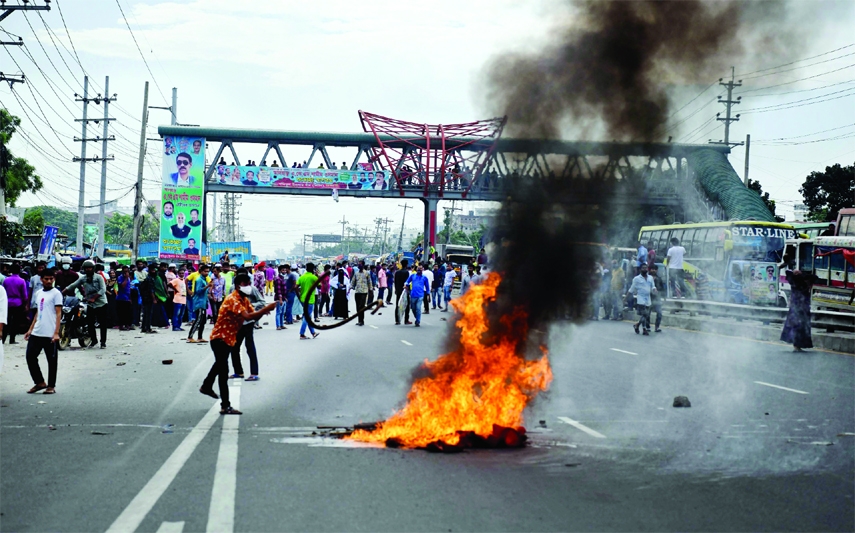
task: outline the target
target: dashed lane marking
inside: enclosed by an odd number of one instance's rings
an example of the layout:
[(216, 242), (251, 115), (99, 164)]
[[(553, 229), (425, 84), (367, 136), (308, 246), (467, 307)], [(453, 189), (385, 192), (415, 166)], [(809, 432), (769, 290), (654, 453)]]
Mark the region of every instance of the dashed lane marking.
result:
[(372, 328), (375, 329), (379, 329), (378, 327), (373, 325), (368, 325)]
[(413, 346), (413, 344), (405, 340), (401, 340), (402, 343), (408, 346)]
[(799, 394), (807, 395), (810, 393), (803, 391), (785, 387), (764, 382), (758, 381), (754, 381), (754, 383), (761, 385), (791, 392)]
[(182, 533), (184, 527), (185, 521), (180, 521), (178, 522), (163, 522), (159, 528), (158, 527), (157, 533)]
[(584, 425), (577, 421), (571, 419), (567, 417), (558, 417), (558, 419), (565, 423), (570, 425), (596, 438), (604, 439), (606, 436)]
[(139, 526), (156, 503), (166, 490), (202, 440), (220, 417), (219, 410), (219, 402), (216, 402), (199, 422), (184, 439), (171, 455), (113, 523), (107, 531), (109, 533), (120, 533), (136, 531)]
[[(238, 450), (239, 423), (241, 416), (237, 415), (224, 416), (218, 456), (216, 465), (206, 532), (231, 533), (234, 529), (234, 525), (236, 490), (236, 473)], [(237, 387), (229, 387), (231, 405), (236, 409), (240, 409), (240, 382), (236, 382)]]
[(610, 348), (611, 351), (613, 351), (627, 354), (632, 355), (639, 355), (636, 353), (619, 349), (615, 348)]

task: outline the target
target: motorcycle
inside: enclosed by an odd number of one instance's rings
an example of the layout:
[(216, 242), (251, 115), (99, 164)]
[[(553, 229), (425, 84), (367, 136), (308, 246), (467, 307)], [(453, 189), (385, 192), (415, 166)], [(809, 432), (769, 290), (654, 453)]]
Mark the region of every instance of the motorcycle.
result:
[(77, 339), (80, 347), (87, 347), (90, 343), (90, 337), (86, 318), (87, 314), (87, 304), (75, 297), (71, 296), (65, 296), (63, 304), (59, 336), (58, 348), (63, 351), (68, 347), (73, 339)]

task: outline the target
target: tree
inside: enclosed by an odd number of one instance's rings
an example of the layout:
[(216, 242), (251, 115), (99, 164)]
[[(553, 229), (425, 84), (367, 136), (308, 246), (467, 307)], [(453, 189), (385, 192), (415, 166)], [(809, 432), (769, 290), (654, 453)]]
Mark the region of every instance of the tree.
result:
[(23, 229), (26, 234), (41, 234), (46, 223), (41, 210), (37, 210), (27, 209), (23, 218)]
[(751, 190), (757, 192), (777, 222), (784, 222), (784, 217), (776, 215), (776, 202), (770, 198), (769, 192), (763, 193), (761, 184), (757, 181), (748, 179), (746, 183), (746, 187)]
[(34, 192), (40, 190), (43, 186), (41, 179), (36, 173), (34, 167), (28, 163), (26, 159), (15, 157), (8, 148), (8, 144), (20, 123), (20, 119), (4, 109), (0, 109), (0, 185), (4, 190), (6, 203), (14, 207), (18, 199), (23, 192)]
[(855, 195), (855, 164), (844, 167), (839, 164), (827, 166), (824, 172), (811, 172), (799, 190), (803, 197), (804, 203), (808, 209), (808, 217), (812, 220), (821, 222), (826, 221), (835, 221), (840, 208), (855, 206), (853, 199)]
[(60, 234), (71, 236), (76, 235), (77, 221), (78, 217), (76, 212), (68, 211), (51, 206), (38, 206), (27, 209), (25, 215), (25, 222), (27, 217), (41, 217), (44, 225), (58, 226)]
[[(106, 219), (104, 234), (105, 243), (117, 245), (130, 244), (133, 236), (133, 216), (116, 212)], [(140, 232), (140, 242), (150, 242), (159, 240), (160, 236), (159, 215), (156, 207), (148, 203), (141, 225)]]

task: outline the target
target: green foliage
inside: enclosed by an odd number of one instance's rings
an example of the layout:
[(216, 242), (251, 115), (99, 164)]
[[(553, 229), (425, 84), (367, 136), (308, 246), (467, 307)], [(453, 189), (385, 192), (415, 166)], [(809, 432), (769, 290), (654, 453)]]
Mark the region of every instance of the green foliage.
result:
[[(64, 210), (51, 206), (37, 206), (32, 208), (28, 208), (24, 218), (26, 223), (27, 217), (40, 217), (43, 221), (42, 225), (49, 225), (59, 227), (59, 233), (69, 236), (75, 236), (77, 227), (77, 213)], [(42, 232), (41, 228), (37, 231)]]
[(774, 217), (777, 222), (784, 222), (784, 217), (776, 215), (776, 202), (770, 198), (769, 192), (763, 193), (761, 184), (757, 181), (748, 179), (746, 185), (747, 188), (756, 192), (766, 205), (770, 212)]
[(28, 191), (34, 192), (40, 190), (43, 185), (41, 178), (37, 175), (33, 166), (28, 163), (26, 159), (15, 157), (8, 148), (8, 144), (21, 122), (19, 118), (12, 115), (4, 109), (0, 109), (0, 148), (0, 152), (5, 151), (5, 163), (0, 180), (4, 185), (5, 199), (9, 205), (14, 207), (21, 194)]
[(41, 234), (45, 225), (45, 220), (41, 211), (42, 210), (37, 210), (27, 209), (23, 218), (23, 222), (24, 232), (27, 234)]
[(807, 207), (810, 219), (816, 221), (835, 221), (838, 213), (841, 208), (853, 206), (853, 195), (855, 195), (855, 164), (844, 167), (839, 164), (827, 166), (824, 172), (810, 172), (799, 191), (803, 195), (804, 203)]
[[(106, 219), (104, 234), (105, 242), (118, 245), (130, 245), (133, 237), (133, 216), (120, 213), (115, 213)], [(140, 242), (149, 242), (159, 240), (160, 229), (159, 226), (159, 216), (156, 207), (149, 204), (143, 217), (140, 232)]]
[(0, 254), (13, 256), (22, 251), (23, 235), (23, 224), (21, 224), (10, 221), (4, 217), (0, 217)]

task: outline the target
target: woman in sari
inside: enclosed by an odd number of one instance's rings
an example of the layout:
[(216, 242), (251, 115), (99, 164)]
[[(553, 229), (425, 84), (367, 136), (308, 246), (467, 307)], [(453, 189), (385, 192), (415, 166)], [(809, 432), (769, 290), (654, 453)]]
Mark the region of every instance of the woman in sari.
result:
[(793, 344), (795, 352), (801, 352), (805, 348), (812, 348), (810, 302), (811, 286), (819, 280), (813, 273), (807, 272), (786, 270), (786, 276), (791, 288), (790, 302), (789, 309), (783, 328), (781, 336), (782, 341)]

